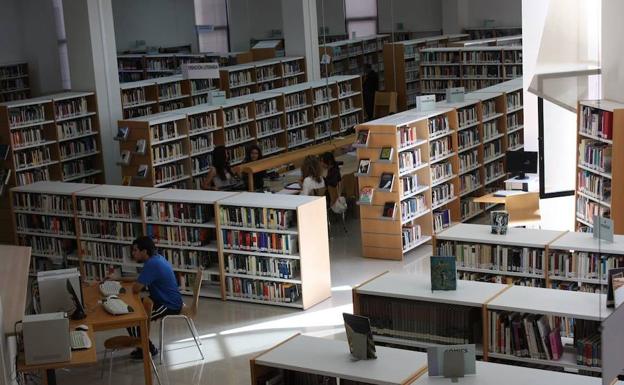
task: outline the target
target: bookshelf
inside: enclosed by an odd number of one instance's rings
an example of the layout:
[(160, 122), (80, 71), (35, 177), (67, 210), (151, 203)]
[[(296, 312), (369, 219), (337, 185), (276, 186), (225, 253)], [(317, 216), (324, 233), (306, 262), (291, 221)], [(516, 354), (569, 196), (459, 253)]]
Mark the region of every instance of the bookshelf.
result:
[(420, 63), (420, 93), (425, 94), (436, 94), (438, 99), (445, 98), (446, 88), (463, 87), (469, 92), (479, 90), (522, 76), (522, 46), (503, 46), (501, 47), (461, 47), (427, 48), (421, 50), (422, 56)]
[(472, 40), (466, 40), (455, 42), (448, 45), (456, 47), (483, 46), (494, 46), (515, 45), (522, 46), (522, 35), (512, 35), (514, 36), (497, 37)]
[(624, 236), (615, 234), (613, 242), (602, 241), (594, 238), (591, 233), (568, 232), (553, 242), (549, 246), (547, 287), (569, 290), (575, 290), (593, 292), (604, 292), (607, 285), (608, 271), (612, 268), (624, 267)]
[(155, 80), (157, 90), (158, 104), (158, 112), (167, 112), (191, 106), (192, 102), (191, 96), (190, 83), (183, 79), (182, 75), (176, 75), (174, 76), (160, 77)]
[(354, 385), (358, 384), (399, 385), (414, 384), (416, 379), (422, 375), (426, 376), (427, 357), (425, 353), (386, 347), (376, 347), (377, 359), (373, 360), (353, 360), (349, 354), (348, 343), (344, 341), (305, 336), (298, 334), (258, 355), (250, 360), (251, 372), (251, 384), (257, 385), (269, 383), (274, 378), (283, 378), (283, 383), (294, 384), (323, 384), (334, 385), (339, 384)]
[(302, 146), (305, 146), (314, 142), (313, 121), (313, 111), (312, 107), (313, 101), (313, 97), (312, 90), (308, 83), (286, 86), (278, 90), (269, 91), (272, 93), (283, 96), (284, 105), (286, 140), (287, 150), (292, 150)]
[(229, 155), (229, 161), (232, 166), (238, 165), (244, 163), (246, 155), (246, 148), (250, 145), (256, 143), (255, 122), (254, 124), (255, 114), (254, 101), (244, 98), (232, 98), (225, 101), (221, 106), (224, 116), (224, 131), (223, 129), (224, 144)]
[(577, 230), (592, 232), (593, 228), (593, 215), (599, 215), (611, 218), (614, 222), (614, 234), (624, 234), (624, 207), (621, 199), (615, 199), (611, 197), (620, 197), (624, 192), (622, 183), (624, 176), (624, 170), (615, 165), (622, 165), (624, 153), (620, 150), (624, 137), (622, 129), (624, 125), (624, 104), (606, 100), (580, 101), (578, 109), (577, 160), (575, 224)]
[(550, 256), (549, 245), (560, 237), (564, 236), (565, 232), (559, 231), (518, 228), (508, 228), (507, 234), (503, 235), (491, 234), (491, 226), (473, 224), (459, 223), (436, 235), (433, 246), (434, 255), (455, 256), (457, 261), (458, 278), (474, 281), (494, 282), (536, 287), (548, 287), (549, 261)]
[[(592, 358), (590, 352), (599, 350), (600, 324), (613, 310), (605, 307), (605, 296), (600, 294), (520, 286), (511, 286), (493, 283), (457, 280), (457, 290), (432, 292), (428, 276), (385, 273), (353, 288), (354, 314), (370, 317), (375, 340), (383, 343), (423, 349), (432, 344), (477, 343), (478, 354), (486, 361), (491, 360), (502, 361), (509, 364), (571, 371), (581, 374), (600, 373), (601, 369), (597, 361), (592, 364), (577, 362), (576, 346), (589, 347), (587, 351), (579, 352), (583, 361)], [(523, 328), (528, 325), (537, 332), (537, 323), (541, 323), (549, 337), (549, 349), (560, 340), (561, 346), (554, 350), (562, 357), (547, 357), (543, 345), (537, 346), (536, 335)], [(524, 351), (511, 353), (510, 346), (522, 346)], [(519, 331), (508, 333), (511, 324), (517, 325)], [(404, 314), (414, 314), (415, 322)]]
[(127, 119), (154, 114), (158, 112), (158, 88), (156, 83), (152, 80), (143, 80), (134, 82), (120, 83), (122, 106), (124, 120)]
[(284, 95), (280, 93), (266, 92), (255, 93), (247, 98), (252, 101), (255, 119), (254, 126), (256, 142), (260, 148), (263, 157), (281, 153), (287, 149), (287, 138), (285, 128)]
[(335, 79), (337, 84), (339, 109), (338, 111), (340, 119), (338, 133), (341, 134), (352, 131), (356, 125), (364, 122), (363, 110), (362, 79), (360, 76), (350, 75), (344, 75), (342, 76), (335, 76), (331, 79)]
[(259, 40), (252, 46), (251, 51), (252, 56), (254, 61), (270, 59), (278, 57), (285, 57), (284, 39), (271, 39), (269, 40)]
[(125, 54), (121, 55), (118, 55), (117, 59), (119, 79), (120, 83), (140, 81), (145, 79), (145, 59), (144, 55), (140, 54)]
[(61, 266), (66, 262), (77, 266), (78, 254), (77, 231), (75, 225), (75, 202), (72, 194), (95, 187), (90, 184), (57, 182), (40, 182), (25, 186), (16, 187), (11, 190), (10, 200), (13, 213), (11, 220), (15, 234), (14, 243), (21, 246), (27, 246), (32, 248), (31, 256), (30, 271), (31, 276), (35, 276), (37, 271), (43, 271), (52, 269), (54, 265)]
[[(368, 131), (368, 143), (357, 148), (358, 160), (370, 160), (370, 170), (368, 174), (356, 173), (360, 189), (369, 187), (374, 190), (371, 204), (360, 203), (363, 257), (401, 260), (404, 254), (431, 240), (433, 234), (460, 218), (458, 193), (459, 189), (457, 147), (457, 112), (449, 108), (421, 113), (410, 111), (366, 123), (355, 127), (358, 132)], [(381, 177), (384, 173), (393, 175), (394, 181), (391, 190), (378, 189)], [(384, 217), (383, 213), (387, 203), (394, 206), (394, 217)], [(383, 147), (391, 152), (390, 159), (380, 159)]]
[(0, 103), (18, 100), (28, 99), (30, 96), (30, 83), (28, 63), (26, 62), (22, 62), (18, 63), (14, 63), (0, 64)]
[(474, 27), (464, 28), (464, 32), (470, 35), (470, 39), (485, 39), (518, 35), (522, 35), (522, 27), (490, 27), (482, 26), (480, 27)]
[(120, 141), (121, 156), (129, 157), (127, 163), (120, 164), (124, 180), (131, 180), (133, 186), (152, 187), (166, 187), (187, 188), (190, 184), (192, 167), (191, 162), (191, 147), (187, 115), (175, 113), (161, 113), (155, 115), (119, 121), (119, 128), (127, 128), (128, 132), (126, 139)]
[(160, 253), (173, 265), (182, 294), (192, 295), (192, 284), (197, 270), (200, 265), (204, 270), (200, 292), (201, 297), (222, 299), (224, 295), (224, 288), (222, 282), (223, 271), (217, 239), (219, 235), (217, 231), (218, 216), (215, 215), (215, 205), (217, 201), (230, 197), (236, 194), (231, 192), (201, 191), (185, 191), (182, 195), (179, 190), (162, 190), (142, 198), (142, 204), (144, 223), (144, 234), (153, 238)]
[(52, 99), (52, 104), (57, 133), (57, 142), (60, 166), (60, 180), (64, 182), (89, 183), (104, 183), (105, 179), (99, 123), (96, 96), (93, 92), (67, 92), (46, 96)]
[(217, 206), (220, 237), (221, 263), (224, 269), (226, 299), (246, 302), (276, 304), (282, 306), (306, 309), (330, 297), (331, 291), (329, 260), (329, 252), (326, 216), (318, 214), (325, 212), (325, 199), (316, 197), (288, 195), (280, 196), (279, 201), (268, 199), (266, 194), (242, 193), (218, 201)]

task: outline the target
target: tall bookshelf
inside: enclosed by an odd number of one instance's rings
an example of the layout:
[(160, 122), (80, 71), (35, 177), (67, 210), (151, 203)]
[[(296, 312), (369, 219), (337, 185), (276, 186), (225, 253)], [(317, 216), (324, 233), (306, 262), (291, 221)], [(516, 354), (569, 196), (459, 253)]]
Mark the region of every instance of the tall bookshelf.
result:
[(284, 99), (284, 95), (282, 94), (267, 92), (255, 93), (248, 98), (253, 101), (253, 105), (255, 120), (255, 136), (257, 145), (259, 146), (263, 157), (284, 152), (287, 148), (287, 140), (285, 128)]
[(302, 83), (307, 80), (305, 58), (301, 57), (282, 57), (278, 58), (256, 61), (220, 68), (220, 85), (222, 90), (226, 91), (228, 98), (249, 95), (257, 92), (273, 90), (285, 86)]
[[(375, 340), (382, 343), (422, 349), (435, 345), (474, 343), (477, 347), (477, 354), (485, 361), (494, 360), (513, 365), (538, 367), (558, 371), (565, 370), (580, 374), (596, 375), (601, 372), (597, 354), (600, 350), (601, 321), (607, 318), (613, 310), (605, 307), (605, 296), (600, 294), (459, 280), (455, 291), (432, 291), (429, 276), (385, 273), (353, 288), (354, 314), (370, 317)], [(549, 335), (547, 355), (536, 334), (527, 332), (521, 327), (538, 329), (534, 323), (540, 323), (544, 334)], [(561, 349), (555, 349), (562, 357), (552, 357), (548, 355), (557, 339), (561, 341)], [(523, 346), (522, 351), (512, 351), (512, 346)]]
[(47, 96), (52, 99), (52, 104), (57, 133), (57, 142), (61, 174), (60, 180), (64, 182), (89, 183), (104, 183), (105, 179), (99, 121), (97, 117), (97, 104), (95, 92), (66, 92)]
[(329, 252), (326, 216), (317, 214), (325, 211), (325, 200), (307, 196), (280, 196), (279, 202), (273, 199), (269, 202), (264, 194), (243, 193), (217, 201), (222, 263), (224, 270), (226, 299), (247, 302), (277, 304), (284, 306), (306, 309), (330, 297), (331, 293), (329, 262)]
[(334, 132), (339, 130), (337, 118), (339, 114), (338, 90), (336, 81), (332, 78), (326, 78), (311, 83), (313, 100), (312, 115), (314, 126), (313, 136), (316, 143), (330, 140)]
[(21, 63), (0, 64), (0, 103), (10, 101), (28, 99), (30, 96), (30, 83), (28, 63), (26, 62), (19, 62)]
[(181, 75), (162, 77), (155, 79), (157, 89), (158, 105), (158, 112), (167, 112), (191, 106), (192, 102), (190, 86), (189, 82), (185, 81)]
[(126, 139), (120, 141), (120, 150), (122, 154), (129, 154), (128, 164), (121, 164), (123, 180), (131, 180), (132, 185), (146, 187), (169, 187), (186, 188), (190, 186), (191, 174), (191, 151), (187, 115), (174, 113), (161, 113), (150, 116), (120, 121), (119, 126), (127, 129), (128, 133)]
[(156, 82), (149, 80), (140, 80), (142, 81), (129, 82), (120, 84), (121, 95), (123, 115), (124, 119), (129, 119), (154, 114), (158, 112), (158, 88)]
[[(368, 174), (357, 173), (360, 188), (373, 188), (373, 194), (371, 203), (360, 202), (363, 257), (401, 260), (404, 254), (430, 240), (432, 235), (452, 222), (460, 219), (458, 194), (459, 188), (457, 150), (457, 113), (451, 108), (419, 113), (409, 111), (356, 126), (358, 132), (368, 131), (368, 143), (357, 149), (358, 160), (370, 160), (371, 166)], [(378, 188), (383, 173), (391, 174), (394, 181), (390, 190)], [(394, 217), (383, 217), (384, 205), (394, 203)], [(390, 148), (392, 154), (389, 160), (379, 159), (382, 148)]]
[(621, 197), (624, 192), (624, 169), (618, 166), (624, 164), (624, 153), (620, 150), (621, 144), (624, 140), (624, 104), (606, 100), (580, 101), (578, 109), (577, 161), (575, 224), (577, 230), (593, 232), (593, 214), (611, 218), (614, 222), (614, 234), (624, 234), (624, 202), (616, 197)]
[(221, 105), (224, 116), (223, 134), (226, 150), (229, 155), (229, 160), (231, 165), (236, 165), (244, 163), (246, 155), (246, 148), (250, 145), (256, 143), (256, 133), (254, 120), (255, 116), (254, 101), (244, 98), (234, 98), (228, 99)]
[(457, 257), (457, 266), (458, 278), (466, 280), (492, 282), (537, 287), (547, 287), (549, 274), (548, 260), (549, 256), (549, 245), (566, 233), (562, 231), (557, 231), (519, 228), (509, 228), (507, 234), (503, 235), (491, 234), (491, 226), (460, 223), (436, 235), (433, 246), (434, 254), (444, 256), (448, 255)]
[(313, 99), (311, 87), (306, 83), (286, 87), (272, 91), (279, 95), (283, 95), (284, 101), (285, 123), (286, 138), (287, 150), (292, 150), (302, 146), (305, 146), (314, 142), (313, 135), (313, 118), (312, 101)]
[(327, 224), (324, 198), (309, 196), (280, 196), (279, 202), (267, 194), (203, 191), (105, 185), (94, 185), (54, 182), (41, 182), (13, 189), (11, 195), (13, 223), (17, 230), (16, 243), (33, 247), (33, 274), (48, 267), (52, 263), (78, 265), (86, 279), (100, 279), (112, 272), (123, 274), (136, 273), (142, 266), (132, 261), (131, 244), (136, 237), (146, 235), (152, 237), (160, 253), (173, 265), (181, 292), (190, 295), (194, 276), (199, 266), (204, 268), (200, 295), (206, 297), (306, 309), (330, 297), (331, 293)]

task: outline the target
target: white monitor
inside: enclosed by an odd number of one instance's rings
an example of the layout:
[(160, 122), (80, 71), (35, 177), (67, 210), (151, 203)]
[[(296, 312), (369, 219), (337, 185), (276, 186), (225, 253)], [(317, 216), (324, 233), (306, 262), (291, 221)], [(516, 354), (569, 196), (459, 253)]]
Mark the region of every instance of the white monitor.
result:
[(74, 308), (74, 302), (67, 288), (67, 280), (69, 280), (81, 303), (84, 303), (82, 296), (82, 292), (80, 282), (80, 272), (76, 268), (64, 269), (40, 272), (36, 275), (39, 288), (40, 312), (43, 313), (66, 312), (71, 312)]

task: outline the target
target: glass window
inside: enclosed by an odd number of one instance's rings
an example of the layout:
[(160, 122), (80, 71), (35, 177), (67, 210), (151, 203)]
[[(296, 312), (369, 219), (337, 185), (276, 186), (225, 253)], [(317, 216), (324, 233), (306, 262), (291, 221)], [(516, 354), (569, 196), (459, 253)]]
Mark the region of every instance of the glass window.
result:
[(377, 33), (377, 0), (345, 0), (345, 11), (347, 30), (350, 38), (354, 36), (359, 37), (373, 35)]
[(195, 14), (198, 37), (199, 48), (200, 52), (220, 52), (218, 53), (228, 52), (229, 48), (227, 31), (228, 27), (226, 0), (195, 0)]
[(375, 35), (377, 28), (376, 21), (368, 20), (364, 20), (360, 21), (348, 21), (348, 33), (349, 37), (354, 36), (354, 32), (356, 37), (362, 37), (366, 36)]

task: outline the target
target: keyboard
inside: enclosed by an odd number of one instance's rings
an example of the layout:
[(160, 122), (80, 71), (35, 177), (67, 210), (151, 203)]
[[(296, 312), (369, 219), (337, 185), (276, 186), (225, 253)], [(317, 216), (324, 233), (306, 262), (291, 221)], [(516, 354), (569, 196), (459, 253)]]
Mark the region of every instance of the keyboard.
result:
[(122, 315), (130, 313), (134, 311), (134, 309), (123, 301), (115, 296), (109, 297), (101, 301), (104, 308), (109, 314), (114, 315)]
[(88, 349), (91, 348), (92, 344), (87, 332), (78, 330), (79, 331), (70, 331), (70, 341), (71, 349), (74, 350)]
[(105, 281), (99, 285), (100, 292), (103, 296), (107, 297), (113, 295), (117, 295), (125, 291), (120, 282), (116, 281)]

